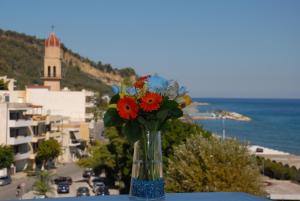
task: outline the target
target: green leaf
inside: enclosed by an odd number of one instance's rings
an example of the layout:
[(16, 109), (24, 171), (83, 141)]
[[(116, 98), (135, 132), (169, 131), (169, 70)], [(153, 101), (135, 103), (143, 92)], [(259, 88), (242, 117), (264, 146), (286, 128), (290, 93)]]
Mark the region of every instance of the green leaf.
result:
[(129, 142), (134, 142), (140, 139), (141, 139), (142, 135), (142, 131), (138, 122), (139, 121), (128, 121), (125, 126), (124, 126), (122, 130), (123, 132), (127, 138)]
[(174, 100), (164, 99), (164, 100), (161, 106), (161, 110), (168, 109), (172, 110), (173, 109), (178, 108), (178, 103)]
[(124, 122), (122, 118), (119, 115), (116, 109), (114, 108), (109, 108), (106, 112), (104, 116), (104, 123), (105, 127), (119, 126)]
[(181, 109), (177, 107), (177, 108), (172, 109), (170, 112), (171, 118), (175, 119), (178, 118), (182, 117), (183, 115), (183, 113)]
[(164, 110), (160, 110), (157, 114), (158, 115), (156, 115), (159, 120), (162, 121), (167, 118), (169, 111), (168, 109), (162, 109)]
[(139, 123), (143, 124), (144, 126), (146, 124), (146, 120), (141, 116), (140, 115), (137, 119)]
[(111, 104), (116, 104), (120, 98), (120, 95), (118, 94), (116, 94), (111, 98), (110, 103)]

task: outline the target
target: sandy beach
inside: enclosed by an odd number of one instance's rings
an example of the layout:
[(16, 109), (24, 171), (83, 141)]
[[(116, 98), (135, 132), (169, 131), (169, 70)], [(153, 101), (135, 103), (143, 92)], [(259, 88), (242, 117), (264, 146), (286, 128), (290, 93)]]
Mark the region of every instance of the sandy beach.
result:
[[(300, 167), (300, 156), (277, 150), (269, 148), (256, 145), (252, 145), (248, 147), (248, 148), (251, 154), (252, 154), (263, 157), (267, 159), (273, 160), (285, 164), (289, 165), (290, 167), (295, 166), (298, 170)], [(263, 150), (262, 152), (258, 152), (258, 150)]]

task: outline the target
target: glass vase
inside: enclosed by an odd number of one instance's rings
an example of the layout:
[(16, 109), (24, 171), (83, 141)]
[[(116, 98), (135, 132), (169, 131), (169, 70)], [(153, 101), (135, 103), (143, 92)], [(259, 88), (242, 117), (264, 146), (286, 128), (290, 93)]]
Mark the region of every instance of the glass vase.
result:
[(164, 200), (165, 195), (164, 190), (163, 167), (162, 155), (161, 144), (161, 138), (160, 131), (144, 131), (142, 139), (138, 140), (134, 145), (133, 163), (132, 168), (132, 175), (130, 189), (130, 198), (134, 200)]

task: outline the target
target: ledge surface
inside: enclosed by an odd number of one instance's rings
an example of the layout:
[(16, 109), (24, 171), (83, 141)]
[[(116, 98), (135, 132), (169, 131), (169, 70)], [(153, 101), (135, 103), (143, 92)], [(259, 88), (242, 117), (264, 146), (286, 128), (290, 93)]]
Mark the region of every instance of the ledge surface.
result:
[[(268, 199), (251, 195), (246, 193), (224, 192), (210, 192), (200, 193), (194, 192), (196, 193), (170, 193), (166, 194), (166, 196), (165, 201), (269, 201)], [(50, 199), (54, 199), (56, 201), (72, 201), (70, 200), (79, 201), (99, 201), (103, 200), (104, 201), (129, 201), (128, 195), (120, 195), (112, 196), (102, 196), (80, 197), (71, 197), (59, 198), (37, 199), (30, 199), (25, 201), (36, 201), (40, 200), (41, 201), (45, 201)]]

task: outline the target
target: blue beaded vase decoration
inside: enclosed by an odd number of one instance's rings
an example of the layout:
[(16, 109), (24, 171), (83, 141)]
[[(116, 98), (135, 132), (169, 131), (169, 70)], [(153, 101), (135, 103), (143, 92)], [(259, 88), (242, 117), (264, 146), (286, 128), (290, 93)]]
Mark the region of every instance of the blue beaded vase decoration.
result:
[(161, 142), (161, 138), (160, 131), (145, 131), (142, 138), (136, 142), (135, 141), (134, 148), (133, 160), (132, 171), (132, 175), (130, 189), (130, 199), (135, 200), (153, 200), (164, 200), (165, 195), (164, 190), (163, 168), (162, 157)]

